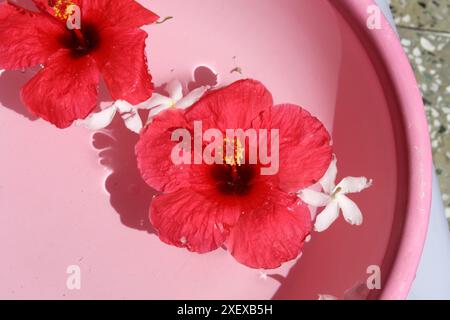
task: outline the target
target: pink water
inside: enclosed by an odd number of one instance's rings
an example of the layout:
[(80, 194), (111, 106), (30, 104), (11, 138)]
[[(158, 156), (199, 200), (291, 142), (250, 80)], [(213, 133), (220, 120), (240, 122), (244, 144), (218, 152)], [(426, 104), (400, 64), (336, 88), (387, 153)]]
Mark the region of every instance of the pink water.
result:
[[(365, 218), (363, 227), (351, 227), (340, 219), (328, 232), (313, 235), (300, 260), (268, 273), (268, 278), (261, 277), (260, 272), (240, 265), (223, 250), (204, 255), (198, 255), (160, 243), (146, 219), (152, 192), (142, 181), (137, 171), (133, 151), (137, 137), (125, 130), (118, 120), (108, 132), (94, 133), (75, 127), (61, 131), (29, 115), (19, 101), (19, 89), (33, 73), (5, 72), (0, 78), (0, 251), (0, 298), (94, 298), (223, 299), (316, 298), (317, 294), (331, 294), (342, 298), (346, 290), (366, 282), (368, 265), (383, 265), (395, 246), (395, 234), (391, 233), (395, 215), (402, 211), (404, 175), (397, 168), (399, 149), (395, 143), (395, 117), (389, 109), (380, 80), (363, 45), (343, 18), (328, 1), (266, 0), (163, 1), (140, 1), (161, 16), (174, 16), (173, 20), (146, 28), (150, 35), (147, 51), (151, 70), (157, 87), (175, 77), (192, 87), (215, 81), (210, 69), (217, 73), (220, 86), (247, 76), (263, 82), (272, 91), (276, 103), (289, 102), (301, 105), (321, 119), (332, 133), (339, 162), (340, 176), (363, 175), (375, 180), (373, 188), (353, 198), (359, 203)], [(66, 268), (71, 265), (79, 265), (81, 269), (81, 290), (68, 290)], [(236, 67), (242, 67), (243, 75), (229, 72)], [(105, 92), (101, 100), (109, 100)]]

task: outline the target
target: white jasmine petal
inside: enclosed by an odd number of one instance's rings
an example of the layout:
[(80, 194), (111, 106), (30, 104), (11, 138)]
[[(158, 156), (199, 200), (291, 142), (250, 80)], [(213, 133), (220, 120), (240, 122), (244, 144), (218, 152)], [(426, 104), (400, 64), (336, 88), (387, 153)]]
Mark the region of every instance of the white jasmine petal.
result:
[(112, 121), (116, 113), (117, 109), (114, 105), (112, 105), (99, 112), (91, 114), (91, 115), (84, 120), (80, 120), (79, 123), (83, 125), (87, 128), (91, 130), (98, 130), (106, 128)]
[(325, 193), (330, 194), (332, 193), (334, 188), (335, 188), (335, 182), (337, 174), (337, 159), (335, 155), (333, 155), (333, 158), (331, 162), (330, 166), (324, 175), (319, 182), (325, 192)]
[(317, 217), (314, 227), (317, 232), (321, 232), (324, 231), (329, 228), (332, 223), (338, 218), (339, 214), (339, 206), (337, 201), (333, 199)]
[(346, 177), (338, 184), (337, 188), (340, 188), (340, 192), (344, 194), (351, 193), (355, 193), (360, 192), (369, 187), (372, 185), (372, 180), (368, 180), (367, 178), (363, 177)]
[(122, 117), (127, 128), (132, 131), (138, 134), (140, 133), (143, 127), (142, 121), (137, 111), (133, 111), (132, 113), (129, 113), (122, 116)]
[(177, 80), (173, 80), (166, 85), (166, 90), (167, 90), (169, 94), (171, 99), (176, 102), (182, 99), (183, 97), (182, 88), (182, 84)]
[(137, 105), (136, 108), (139, 109), (143, 109), (148, 110), (161, 105), (168, 105), (168, 106), (172, 103), (172, 99), (170, 98), (157, 93), (153, 93), (152, 97), (148, 100), (144, 102)]
[(309, 189), (305, 189), (301, 191), (300, 191), (299, 195), (298, 195), (301, 200), (307, 204), (316, 207), (321, 207), (325, 206), (330, 202), (331, 198), (329, 195)]
[(156, 107), (150, 110), (148, 117), (148, 122), (151, 122), (154, 117), (161, 112), (170, 108), (170, 106), (166, 105), (162, 105), (157, 107)]
[(326, 295), (320, 294), (318, 296), (318, 300), (338, 300), (338, 298), (334, 296), (330, 295)]
[(0, 69), (0, 77), (2, 75), (5, 70), (4, 69)]
[(339, 195), (337, 198), (338, 204), (339, 202), (339, 207), (342, 209), (343, 215), (345, 219), (349, 224), (354, 225), (361, 225), (363, 222), (363, 217), (361, 212), (355, 202), (354, 202), (344, 195)]
[(204, 86), (202, 86), (192, 91), (187, 95), (176, 103), (176, 107), (181, 109), (185, 109), (191, 106), (197, 102), (205, 93), (208, 89), (208, 87)]
[(126, 101), (122, 100), (117, 100), (114, 104), (114, 106), (118, 109), (121, 114), (126, 113), (133, 111), (134, 108), (133, 105), (132, 105)]

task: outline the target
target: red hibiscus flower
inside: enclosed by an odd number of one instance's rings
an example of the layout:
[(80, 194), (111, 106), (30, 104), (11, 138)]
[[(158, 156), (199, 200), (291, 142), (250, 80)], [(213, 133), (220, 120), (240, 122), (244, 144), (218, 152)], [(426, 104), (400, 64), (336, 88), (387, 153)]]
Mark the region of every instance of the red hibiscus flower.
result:
[[(288, 104), (273, 106), (272, 96), (261, 83), (251, 80), (243, 80), (208, 94), (188, 110), (169, 109), (156, 117), (143, 131), (136, 147), (138, 165), (145, 182), (162, 193), (153, 200), (150, 210), (150, 220), (158, 232), (160, 239), (166, 243), (200, 253), (206, 253), (224, 245), (239, 262), (253, 268), (271, 269), (297, 257), (301, 252), (305, 239), (311, 233), (311, 217), (307, 206), (297, 197), (296, 192), (315, 183), (324, 175), (332, 159), (332, 151), (329, 134), (320, 121), (298, 106)], [(256, 129), (279, 130), (279, 169), (276, 175), (262, 175), (260, 170), (261, 164), (243, 164), (234, 161), (221, 164), (174, 164), (171, 154), (178, 142), (172, 140), (172, 132), (181, 127), (190, 132), (195, 131), (194, 121), (202, 121), (202, 132), (214, 127), (225, 133), (227, 129)]]
[[(33, 0), (40, 12), (30, 11), (8, 2), (0, 4), (0, 69), (14, 70), (27, 68), (36, 65), (44, 66), (23, 88), (21, 92), (22, 100), (31, 112), (61, 128), (69, 127), (75, 120), (86, 118), (97, 105), (99, 79), (101, 74), (114, 101), (120, 99), (136, 104), (146, 100), (151, 96), (153, 88), (144, 51), (147, 34), (139, 27), (156, 21), (159, 17), (133, 0)], [(80, 28), (70, 29), (67, 25), (67, 19), (72, 16), (75, 5), (80, 11)]]

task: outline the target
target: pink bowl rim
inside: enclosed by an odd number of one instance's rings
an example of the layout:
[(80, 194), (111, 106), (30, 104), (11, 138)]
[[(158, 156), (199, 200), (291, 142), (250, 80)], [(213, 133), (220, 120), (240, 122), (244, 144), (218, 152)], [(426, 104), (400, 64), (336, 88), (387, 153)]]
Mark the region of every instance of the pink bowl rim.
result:
[(349, 0), (337, 1), (329, 0), (334, 5), (350, 16), (355, 23), (352, 27), (357, 28), (362, 36), (363, 41), (369, 41), (375, 47), (391, 81), (398, 102), (398, 106), (404, 125), (407, 152), (408, 186), (407, 203), (404, 223), (397, 252), (388, 276), (381, 291), (380, 299), (389, 300), (395, 300), (406, 299), (413, 283), (422, 254), (426, 238), (431, 205), (432, 185), (432, 162), (431, 145), (423, 101), (417, 83), (414, 73), (397, 35), (383, 14), (381, 14), (382, 26), (381, 30), (371, 30), (367, 27), (368, 7), (378, 5), (372, 0)]

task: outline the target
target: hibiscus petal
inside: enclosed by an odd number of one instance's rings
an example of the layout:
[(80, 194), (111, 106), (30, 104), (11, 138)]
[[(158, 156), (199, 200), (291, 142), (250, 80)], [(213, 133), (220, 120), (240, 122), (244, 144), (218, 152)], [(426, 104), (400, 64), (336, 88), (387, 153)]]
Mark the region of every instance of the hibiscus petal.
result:
[(309, 189), (305, 189), (301, 191), (300, 190), (299, 196), (302, 201), (309, 205), (316, 207), (321, 207), (325, 206), (329, 203), (331, 199), (329, 195)]
[(180, 81), (176, 80), (172, 80), (166, 85), (166, 89), (169, 94), (170, 98), (175, 102), (178, 101), (183, 98), (182, 85)]
[(148, 110), (158, 106), (164, 105), (168, 107), (170, 104), (172, 100), (169, 98), (157, 93), (153, 93), (152, 97), (148, 100), (144, 102), (137, 105), (136, 107), (137, 109), (141, 109)]
[(231, 254), (241, 263), (252, 268), (263, 269), (274, 269), (279, 267), (283, 263), (295, 259), (301, 252), (306, 237), (310, 234), (311, 226), (310, 213), (306, 205), (302, 204), (298, 204), (298, 199), (294, 196), (279, 192), (263, 206), (253, 211), (240, 216), (239, 221), (231, 231), (230, 235), (227, 241), (227, 246)]
[(368, 188), (372, 185), (372, 180), (368, 180), (367, 178), (363, 177), (346, 177), (338, 184), (337, 188), (340, 188), (340, 193), (346, 194), (349, 193), (357, 193), (362, 191)]
[(49, 13), (53, 12), (52, 7), (49, 5), (50, 1), (46, 0), (32, 0), (35, 5), (40, 11), (44, 12)]
[(103, 129), (110, 125), (112, 121), (113, 120), (117, 110), (115, 106), (114, 105), (99, 111), (101, 112), (94, 113), (89, 116), (84, 120), (80, 121), (80, 123), (90, 130), (94, 130), (94, 131), (98, 130)]
[(229, 234), (229, 229), (234, 226), (239, 216), (240, 211), (235, 208), (214, 201), (213, 195), (206, 192), (199, 193), (189, 189), (184, 189), (174, 193), (157, 196), (152, 203), (150, 213), (150, 220), (158, 232), (160, 239), (166, 243), (179, 247), (184, 247), (193, 252), (204, 253), (214, 250), (221, 246)]
[(335, 200), (329, 203), (325, 208), (317, 217), (314, 226), (315, 231), (320, 232), (322, 232), (329, 228), (334, 221), (338, 218), (339, 214), (339, 207), (338, 202)]
[(287, 192), (296, 192), (309, 186), (317, 182), (324, 175), (330, 164), (332, 159), (332, 149), (330, 145), (330, 136), (323, 124), (316, 118), (312, 116), (305, 110), (298, 106), (286, 104), (273, 107), (272, 112), (272, 118), (268, 124), (264, 124), (265, 127), (279, 130), (279, 160), (280, 166), (279, 171), (280, 187)]
[(13, 4), (6, 2), (0, 4), (0, 68), (11, 70), (21, 69), (40, 64), (45, 64), (49, 57), (62, 47), (57, 40), (67, 32), (62, 25), (48, 15), (42, 13), (30, 11)]
[(240, 80), (224, 88), (213, 91), (200, 100), (194, 107), (188, 110), (186, 117), (189, 121), (199, 120), (203, 120), (203, 128), (207, 129), (213, 127), (223, 130), (230, 129), (244, 129), (251, 128), (253, 121), (259, 118), (263, 112), (269, 112), (273, 104), (272, 94), (259, 82), (254, 80)]
[(125, 100), (131, 104), (136, 105), (150, 98), (153, 90), (153, 86), (149, 72), (145, 55), (145, 40), (147, 36), (146, 32), (138, 29), (134, 30), (125, 30), (121, 28), (110, 28), (102, 30), (99, 38), (104, 39), (100, 48), (93, 53), (111, 95), (114, 100)]
[(68, 50), (61, 50), (51, 57), (45, 67), (36, 74), (22, 89), (21, 93), (24, 104), (36, 115), (50, 122), (60, 128), (65, 128), (71, 125), (76, 119), (84, 119), (93, 111), (97, 104), (97, 100), (99, 79), (99, 72), (95, 62), (90, 56), (78, 57), (73, 57)]
[(333, 160), (332, 160), (330, 165), (324, 176), (323, 176), (319, 182), (325, 192), (325, 193), (330, 194), (332, 193), (335, 187), (335, 183), (337, 174), (337, 159), (335, 155), (333, 155)]
[[(186, 128), (190, 132), (190, 127), (183, 115), (184, 111), (171, 108), (164, 112), (159, 114), (143, 131), (136, 147), (136, 154), (139, 168), (144, 179), (150, 186), (158, 191), (169, 193), (185, 188), (194, 187), (198, 189), (207, 189), (211, 188), (210, 173), (208, 166), (189, 164), (175, 164), (172, 160), (172, 152), (181, 141), (172, 141), (172, 134), (175, 129)], [(191, 137), (188, 137), (188, 143), (191, 144)], [(190, 156), (191, 161), (193, 156)]]
[(204, 86), (197, 88), (192, 91), (187, 95), (176, 103), (176, 107), (180, 109), (186, 109), (194, 104), (205, 94), (208, 89), (208, 87)]
[(361, 212), (355, 202), (354, 202), (344, 195), (339, 195), (337, 198), (340, 208), (342, 209), (343, 215), (345, 219), (349, 224), (354, 225), (361, 225), (363, 222), (363, 217)]
[(89, 23), (94, 22), (102, 27), (136, 28), (153, 23), (159, 19), (159, 16), (147, 9), (137, 2), (133, 0), (83, 0), (82, 4), (83, 20)]

